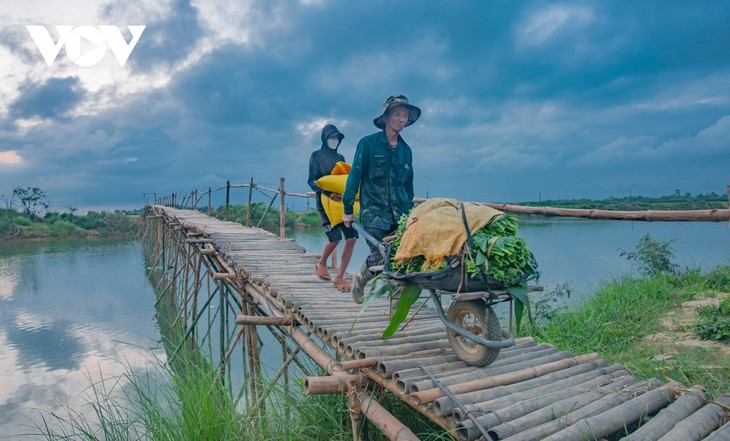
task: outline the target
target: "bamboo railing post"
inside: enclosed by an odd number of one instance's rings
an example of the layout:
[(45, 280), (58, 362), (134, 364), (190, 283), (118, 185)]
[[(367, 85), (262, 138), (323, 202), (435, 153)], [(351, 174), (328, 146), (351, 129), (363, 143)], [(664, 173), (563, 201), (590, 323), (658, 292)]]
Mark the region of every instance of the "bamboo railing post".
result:
[(250, 226), (250, 217), (251, 207), (252, 193), (254, 186), (253, 177), (250, 178), (249, 190), (247, 207), (246, 216), (246, 227)]
[(285, 195), (284, 184), (285, 180), (284, 177), (280, 177), (280, 184), (279, 188), (280, 196), (280, 238), (283, 239), (285, 238)]
[(211, 202), (212, 196), (212, 191), (210, 187), (208, 189), (208, 215), (210, 218), (211, 214), (211, 208), (212, 200)]
[(225, 216), (225, 220), (228, 221), (229, 219), (229, 215), (230, 195), (230, 181), (226, 181), (226, 203)]

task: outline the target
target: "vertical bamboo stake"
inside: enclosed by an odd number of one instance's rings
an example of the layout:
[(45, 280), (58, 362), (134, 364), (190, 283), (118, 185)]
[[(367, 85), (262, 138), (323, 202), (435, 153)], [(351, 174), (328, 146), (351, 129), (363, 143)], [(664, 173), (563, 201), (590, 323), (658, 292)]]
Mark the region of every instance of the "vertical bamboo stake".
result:
[(248, 199), (247, 209), (246, 214), (246, 227), (250, 226), (250, 217), (251, 207), (252, 193), (254, 186), (253, 177), (251, 177), (250, 180)]
[(225, 340), (226, 336), (225, 321), (225, 317), (227, 309), (225, 303), (226, 290), (226, 285), (224, 281), (219, 281), (220, 286), (219, 295), (219, 340), (220, 362), (219, 374), (221, 382), (225, 383), (225, 367), (226, 345)]
[[(201, 278), (200, 271), (202, 263), (203, 256), (199, 254), (197, 256), (197, 264), (195, 268), (195, 287), (193, 293), (191, 311), (191, 317), (197, 317), (197, 311), (198, 295), (201, 282)], [(194, 328), (191, 334), (192, 341), (196, 341), (196, 333)], [(186, 325), (187, 328), (187, 322)]]
[(279, 189), (280, 195), (280, 237), (281, 239), (285, 238), (285, 200), (284, 181), (284, 177), (280, 177), (280, 185)]
[(230, 194), (230, 181), (226, 181), (226, 203), (225, 216), (225, 220), (228, 221), (229, 219), (229, 214)]
[(211, 214), (211, 208), (212, 200), (211, 202), (212, 195), (212, 191), (210, 187), (209, 186), (208, 193), (208, 215), (210, 218)]

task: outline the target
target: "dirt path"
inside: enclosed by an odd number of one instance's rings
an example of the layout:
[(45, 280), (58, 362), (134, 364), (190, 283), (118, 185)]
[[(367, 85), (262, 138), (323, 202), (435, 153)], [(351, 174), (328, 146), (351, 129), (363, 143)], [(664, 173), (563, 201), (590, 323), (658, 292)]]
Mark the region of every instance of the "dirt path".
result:
[(661, 347), (664, 353), (654, 358), (670, 358), (680, 352), (685, 348), (696, 347), (716, 349), (718, 357), (725, 358), (730, 357), (730, 344), (707, 340), (699, 340), (692, 331), (691, 326), (696, 320), (696, 309), (701, 306), (718, 306), (721, 300), (730, 295), (726, 293), (721, 293), (715, 298), (704, 299), (685, 302), (679, 307), (659, 318), (663, 331), (647, 336), (641, 345), (652, 345)]

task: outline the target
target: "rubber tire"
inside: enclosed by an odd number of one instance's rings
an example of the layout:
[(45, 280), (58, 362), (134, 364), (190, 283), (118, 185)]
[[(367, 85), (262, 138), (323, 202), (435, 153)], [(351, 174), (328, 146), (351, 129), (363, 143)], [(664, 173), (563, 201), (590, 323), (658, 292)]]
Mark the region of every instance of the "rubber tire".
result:
[[(481, 300), (472, 300), (468, 301), (458, 301), (451, 304), (446, 314), (448, 319), (455, 324), (486, 340), (495, 341), (502, 341), (502, 330), (494, 310)], [(494, 362), (500, 353), (500, 349), (491, 349), (475, 343), (447, 329), (447, 336), (452, 348), (460, 359), (470, 366), (479, 367), (484, 367)], [(463, 321), (470, 316), (474, 322), (470, 324)]]

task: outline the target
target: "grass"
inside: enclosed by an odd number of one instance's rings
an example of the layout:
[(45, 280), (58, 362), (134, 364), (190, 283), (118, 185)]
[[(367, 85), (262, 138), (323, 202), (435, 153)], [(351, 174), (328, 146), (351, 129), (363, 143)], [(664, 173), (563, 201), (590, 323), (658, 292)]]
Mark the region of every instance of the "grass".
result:
[(344, 398), (339, 396), (312, 397), (275, 390), (266, 401), (265, 413), (238, 411), (234, 396), (219, 383), (218, 373), (212, 365), (178, 357), (174, 369), (158, 360), (153, 361), (146, 372), (128, 372), (122, 378), (105, 380), (92, 384), (86, 394), (86, 403), (79, 410), (65, 409), (44, 416), (44, 425), (36, 429), (47, 440), (83, 439), (90, 440), (147, 440), (166, 441), (189, 440), (251, 440), (348, 439), (349, 419)]

